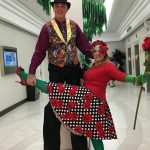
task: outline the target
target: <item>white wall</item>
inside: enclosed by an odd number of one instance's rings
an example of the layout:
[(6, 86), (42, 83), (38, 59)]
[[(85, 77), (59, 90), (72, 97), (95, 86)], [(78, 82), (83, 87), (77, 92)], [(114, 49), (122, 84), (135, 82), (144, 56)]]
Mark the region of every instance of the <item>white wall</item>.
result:
[(109, 49), (108, 53), (111, 57), (111, 53), (115, 51), (117, 49), (118, 49), (123, 52), (125, 52), (125, 45), (123, 41), (117, 41), (115, 42), (107, 42)]
[[(134, 68), (135, 64), (134, 65), (135, 61), (135, 47), (134, 49), (135, 44), (139, 44), (139, 47), (140, 51), (139, 49), (140, 65), (140, 73), (144, 73), (145, 67), (144, 68), (143, 64), (145, 60), (144, 51), (143, 51), (141, 46), (142, 44), (142, 42), (144, 38), (146, 35), (150, 35), (150, 32), (147, 31), (147, 28), (144, 28), (144, 26), (142, 26), (139, 28), (131, 34), (124, 40), (125, 44), (126, 54), (128, 57), (128, 51), (127, 51), (129, 47), (131, 47), (131, 51), (132, 57), (131, 55), (132, 59), (131, 57), (132, 67), (133, 73), (135, 76), (135, 66)], [(127, 71), (128, 69), (128, 60), (126, 60), (127, 66)]]
[[(125, 53), (125, 43), (122, 41), (114, 41), (112, 42), (107, 42), (107, 44), (109, 48), (108, 55), (111, 56), (112, 56), (112, 51), (113, 53), (116, 49), (120, 50), (120, 51)], [(123, 67), (126, 72), (126, 62), (124, 59), (124, 66)]]
[[(11, 1), (7, 0), (1, 0), (0, 3), (0, 45), (10, 46), (12, 47), (16, 47), (18, 51), (18, 63), (28, 72), (30, 61), (34, 51), (37, 38), (38, 35), (44, 22), (42, 19), (35, 14), (29, 9), (25, 7), (26, 6), (18, 2), (20, 1), (15, 0)], [(26, 88), (18, 85), (13, 81), (20, 79), (14, 74), (12, 75), (2, 76), (0, 71), (0, 89), (2, 94), (0, 94), (0, 111), (1, 111), (26, 98)], [(48, 79), (47, 66), (47, 59), (45, 59), (45, 60), (42, 64), (37, 70), (37, 72), (36, 77), (44, 79)], [(42, 72), (42, 76), (40, 76), (40, 69)], [(10, 94), (7, 93), (9, 92)]]
[[(34, 49), (34, 48), (37, 38), (37, 37), (31, 34), (20, 29), (2, 21), (0, 21), (0, 45), (8, 46), (17, 48), (18, 56), (18, 62), (27, 72), (28, 70), (29, 63)], [(26, 98), (26, 91), (25, 87), (21, 86), (14, 81), (18, 80), (19, 82), (19, 79), (16, 74), (2, 76), (1, 71), (0, 72), (0, 111)]]
[(83, 22), (82, 7), (82, 0), (70, 0), (71, 4), (71, 7), (69, 11), (68, 12), (67, 17), (77, 22), (81, 29), (83, 29)]
[[(136, 57), (135, 56), (135, 47), (134, 49), (135, 44), (139, 44), (139, 53), (140, 69), (140, 74), (143, 74), (145, 70), (145, 66), (143, 64), (145, 61), (145, 55), (144, 51), (143, 51), (141, 46), (142, 46), (143, 39), (147, 36), (150, 36), (150, 26), (149, 28), (147, 27), (145, 28), (143, 24), (141, 27), (140, 27), (131, 34), (124, 40), (126, 49), (126, 56), (128, 56), (128, 48), (131, 47), (131, 56), (132, 70), (132, 74), (134, 75), (136, 74), (135, 61)], [(126, 59), (127, 72), (129, 72), (128, 65), (128, 59)], [(145, 85), (144, 83), (145, 88), (147, 87), (146, 83)], [(146, 90), (147, 92), (147, 89)]]

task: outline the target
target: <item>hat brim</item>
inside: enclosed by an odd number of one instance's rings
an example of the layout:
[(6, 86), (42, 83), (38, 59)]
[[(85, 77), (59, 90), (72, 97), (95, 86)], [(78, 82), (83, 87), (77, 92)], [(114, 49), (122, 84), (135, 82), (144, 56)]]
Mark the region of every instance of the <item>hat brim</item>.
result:
[(52, 6), (56, 3), (62, 3), (67, 4), (68, 10), (71, 6), (71, 3), (69, 2), (50, 2), (51, 6), (54, 7)]

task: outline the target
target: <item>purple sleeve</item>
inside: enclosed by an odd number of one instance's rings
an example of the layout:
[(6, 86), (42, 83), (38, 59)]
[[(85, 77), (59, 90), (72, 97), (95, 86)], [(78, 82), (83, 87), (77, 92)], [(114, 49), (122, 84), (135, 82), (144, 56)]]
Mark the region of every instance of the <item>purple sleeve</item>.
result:
[(35, 50), (31, 60), (31, 63), (29, 69), (29, 74), (35, 74), (36, 72), (37, 67), (41, 64), (44, 59), (46, 55), (46, 52), (49, 46), (49, 35), (47, 25), (45, 24), (42, 28), (40, 34), (38, 38), (38, 40), (36, 44)]
[(82, 53), (91, 58), (93, 58), (91, 48), (91, 44), (90, 43), (84, 34), (81, 30), (79, 26), (76, 24), (76, 29), (77, 33), (76, 44), (77, 47)]

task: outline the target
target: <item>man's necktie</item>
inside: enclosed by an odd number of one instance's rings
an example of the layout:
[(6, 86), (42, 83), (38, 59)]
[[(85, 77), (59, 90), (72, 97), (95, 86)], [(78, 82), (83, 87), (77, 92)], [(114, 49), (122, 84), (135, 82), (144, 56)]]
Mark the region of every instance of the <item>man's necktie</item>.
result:
[(63, 22), (60, 26), (61, 28), (61, 32), (63, 36), (65, 41), (67, 41), (67, 36), (65, 28), (65, 24)]

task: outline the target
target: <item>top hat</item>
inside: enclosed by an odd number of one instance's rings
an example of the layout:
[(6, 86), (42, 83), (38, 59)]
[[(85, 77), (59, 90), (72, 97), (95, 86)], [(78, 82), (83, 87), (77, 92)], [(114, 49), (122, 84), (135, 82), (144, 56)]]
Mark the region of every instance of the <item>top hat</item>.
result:
[(67, 2), (67, 0), (54, 0), (54, 2), (50, 2), (51, 6), (54, 7), (52, 6), (56, 3), (63, 3), (67, 4), (68, 10), (70, 8), (71, 4), (70, 2)]

